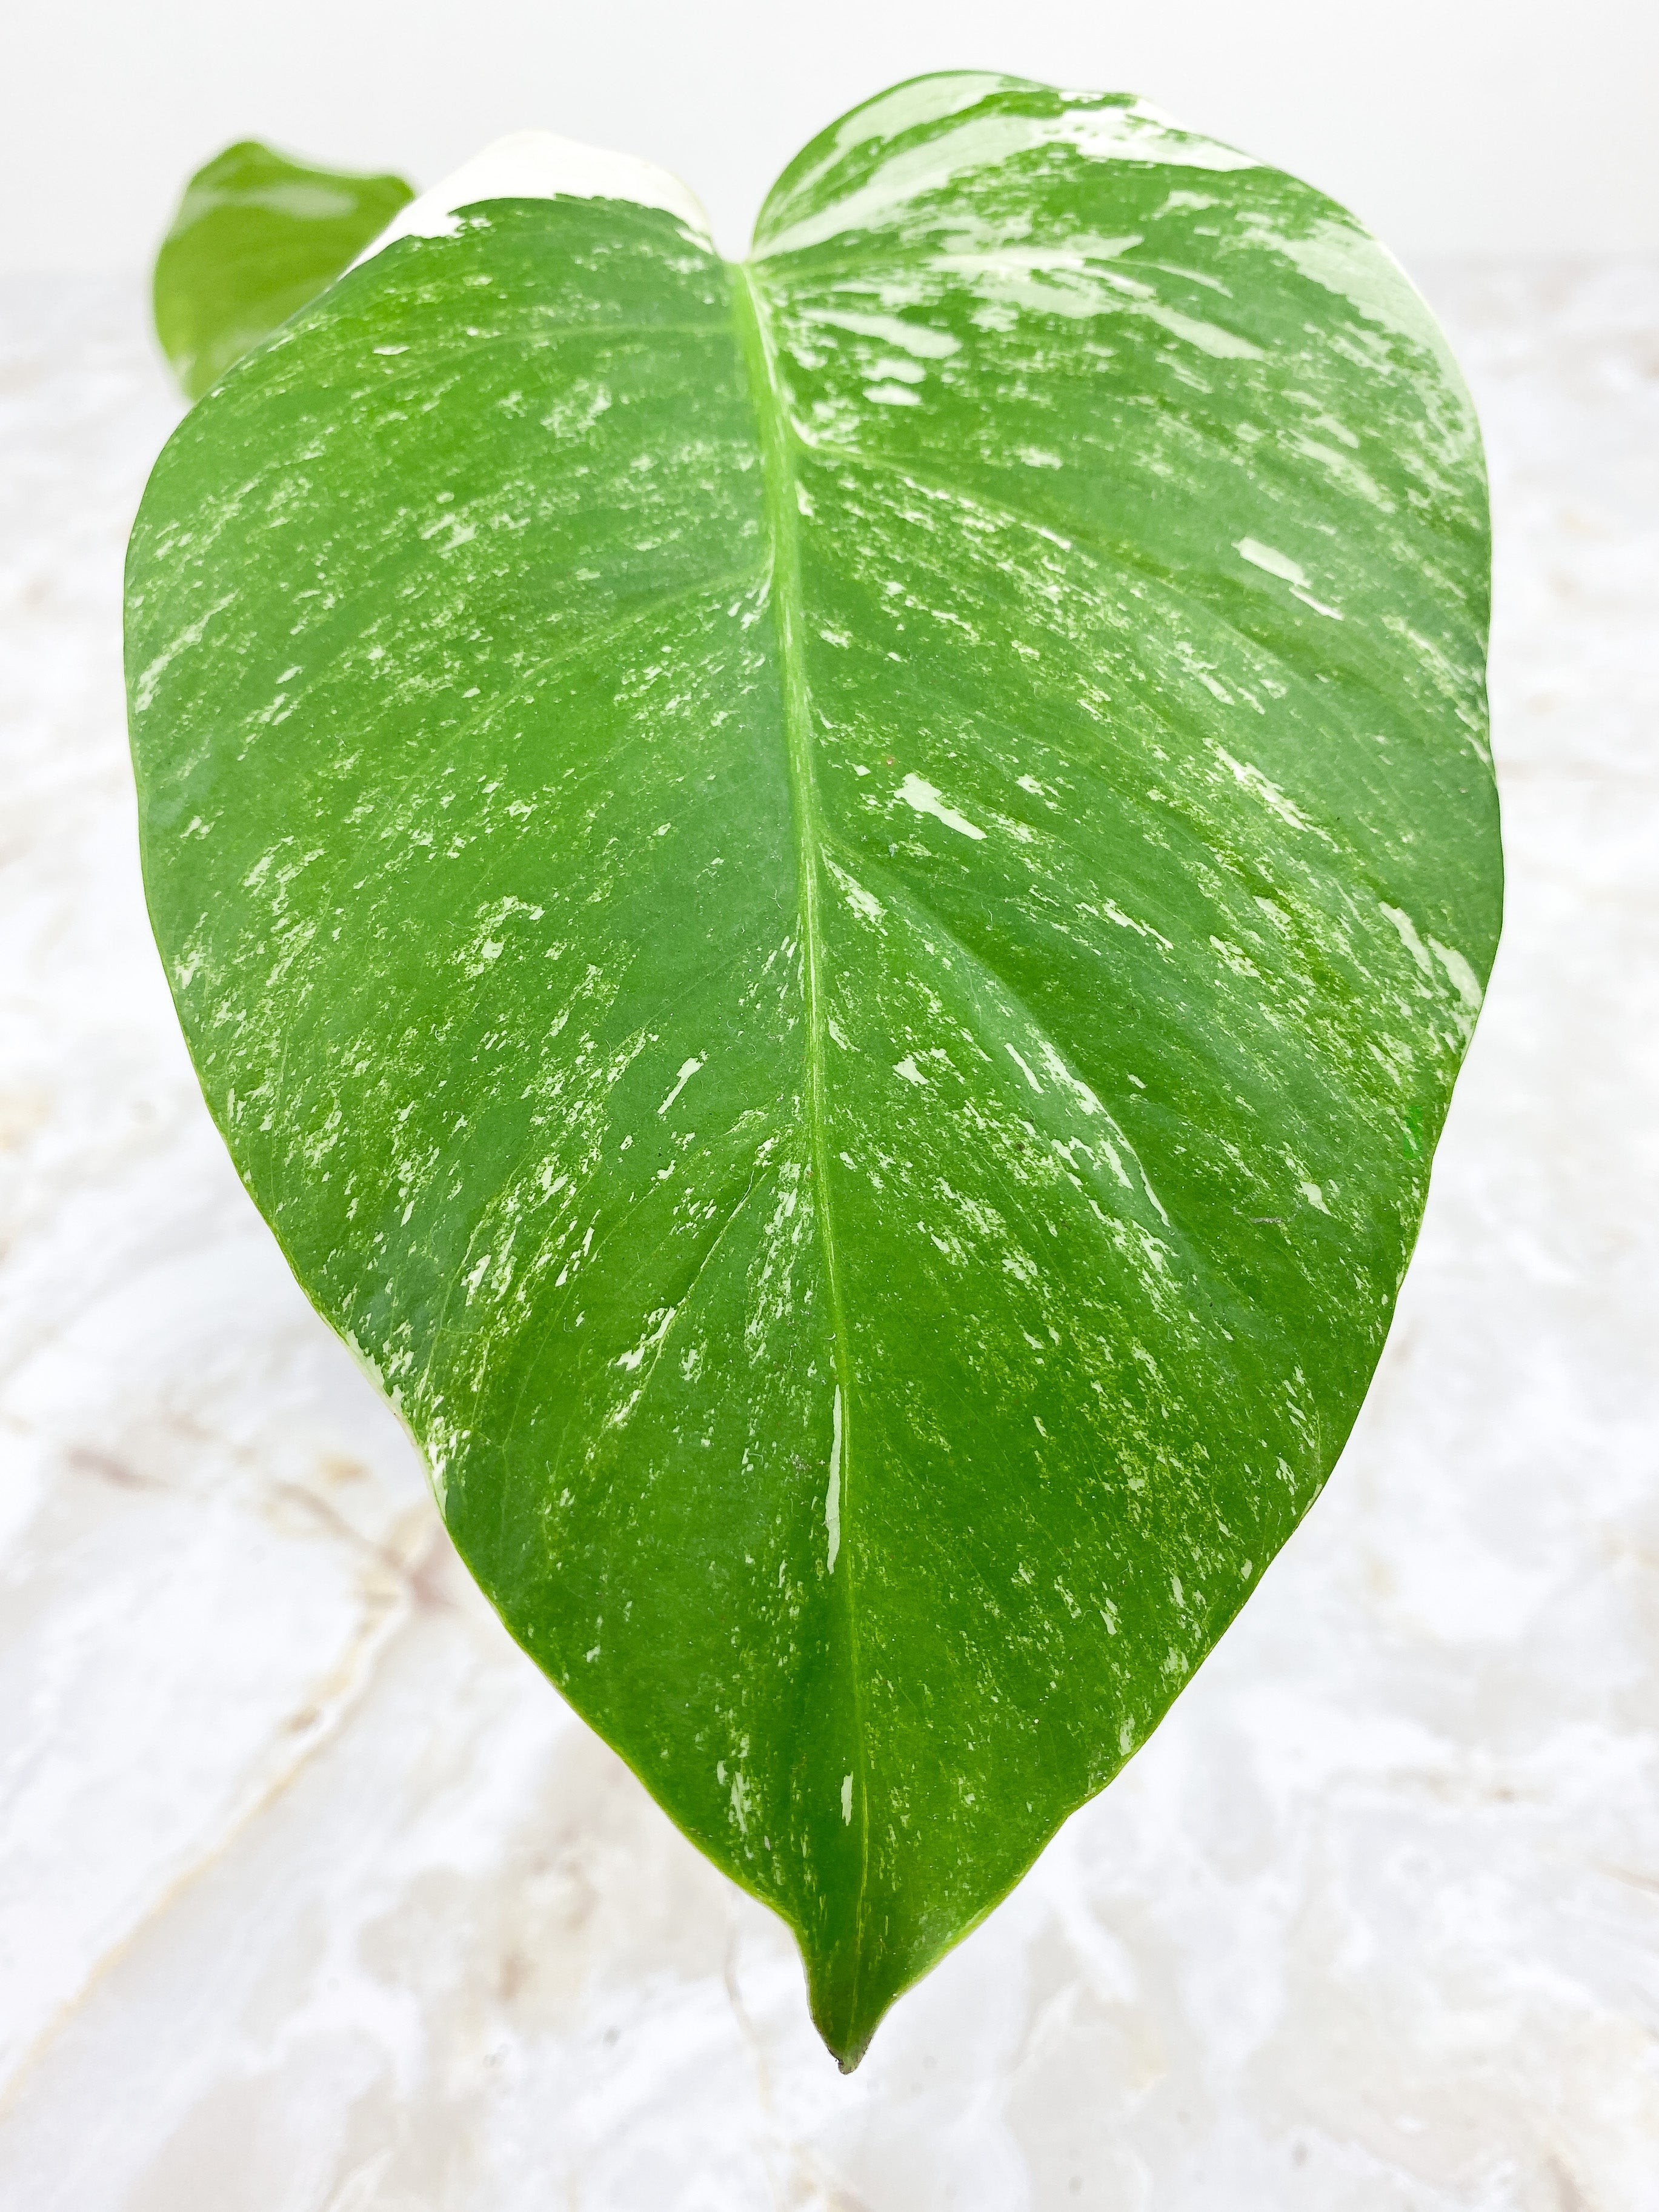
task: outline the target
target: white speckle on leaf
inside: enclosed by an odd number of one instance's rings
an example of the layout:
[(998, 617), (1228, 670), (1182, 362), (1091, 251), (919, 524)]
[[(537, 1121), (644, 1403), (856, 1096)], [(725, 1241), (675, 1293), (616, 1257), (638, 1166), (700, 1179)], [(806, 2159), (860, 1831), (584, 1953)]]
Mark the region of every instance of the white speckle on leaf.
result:
[(630, 1372), (636, 1371), (649, 1352), (660, 1346), (674, 1317), (677, 1309), (671, 1307), (654, 1311), (647, 1318), (649, 1325), (647, 1332), (635, 1347), (619, 1355), (616, 1363), (618, 1367)]
[(960, 341), (951, 334), (926, 325), (914, 325), (892, 316), (819, 308), (806, 312), (802, 321), (823, 325), (873, 337), (927, 360), (947, 357), (960, 349)]
[(1445, 946), (1431, 936), (1427, 939), (1428, 946), (1443, 968), (1457, 994), (1471, 1014), (1478, 1012), (1483, 1002), (1483, 992), (1478, 978), (1464, 956), (1454, 948)]
[(939, 792), (931, 782), (915, 774), (907, 775), (896, 794), (918, 814), (931, 816), (955, 831), (973, 840), (982, 841), (986, 833), (943, 801)]
[(1235, 549), (1246, 562), (1281, 580), (1305, 589), (1310, 582), (1306, 573), (1297, 562), (1290, 556), (1249, 536), (1237, 542)]
[(1088, 1084), (1071, 1073), (1051, 1043), (1044, 1039), (1041, 1048), (1045, 1065), (1051, 1076), (1070, 1091), (1085, 1115), (1091, 1115), (1101, 1111), (1100, 1101)]
[(1401, 910), (1383, 902), (1380, 909), (1394, 927), (1413, 962), (1423, 975), (1432, 977), (1433, 967), (1431, 958), (1410, 917)]
[(885, 910), (880, 901), (832, 860), (827, 864), (841, 887), (848, 906), (865, 921), (876, 924), (884, 921)]
[(1032, 1091), (1039, 1095), (1042, 1093), (1042, 1085), (1028, 1063), (1012, 1045), (1005, 1043), (1005, 1048), (1018, 1066)]
[(656, 1110), (659, 1117), (665, 1115), (690, 1079), (705, 1063), (702, 1058), (692, 1057), (682, 1064), (673, 1086)]
[(752, 1792), (747, 1778), (740, 1770), (734, 1776), (730, 1786), (729, 1796), (733, 1817), (741, 1834), (747, 1837)]
[(1213, 747), (1217, 757), (1230, 772), (1240, 786), (1265, 804), (1278, 817), (1297, 830), (1320, 837), (1327, 845), (1334, 845), (1329, 835), (1308, 820), (1296, 804), (1253, 763), (1238, 761), (1220, 746)]
[(1320, 615), (1340, 621), (1345, 619), (1340, 611), (1311, 596), (1305, 571), (1291, 557), (1249, 537), (1237, 542), (1235, 549), (1245, 561), (1290, 584), (1294, 596)]
[(226, 593), (194, 622), (179, 632), (167, 647), (151, 660), (137, 678), (133, 689), (134, 711), (143, 714), (152, 704), (160, 679), (179, 652), (198, 643), (214, 617), (234, 603), (235, 592)]
[(839, 1385), (836, 1386), (832, 1413), (832, 1446), (824, 1505), (824, 1518), (827, 1537), (827, 1572), (834, 1574), (841, 1541), (840, 1505), (842, 1432), (842, 1392)]

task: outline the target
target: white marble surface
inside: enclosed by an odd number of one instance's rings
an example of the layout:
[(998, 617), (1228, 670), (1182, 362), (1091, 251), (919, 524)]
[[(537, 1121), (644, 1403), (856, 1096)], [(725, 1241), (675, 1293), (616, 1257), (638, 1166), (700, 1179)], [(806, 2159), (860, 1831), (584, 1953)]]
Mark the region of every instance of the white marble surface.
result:
[(1364, 1417), (1327, 1495), (1147, 1751), (1063, 1833), (1015, 1898), (898, 2008), (849, 2082), (815, 2042), (787, 1935), (696, 1856), (508, 1642), (451, 1556), (402, 1431), (303, 1301), (236, 1182), (196, 1093), (145, 929), (136, 864), (117, 648), (124, 531), (173, 410), (131, 292), (42, 284), (0, 293), (0, 2206), (26, 2212), (1651, 2212), (1659, 2206), (1659, 270), (1443, 270), (1431, 282), (1485, 411), (1501, 534), (1494, 686), (1512, 882), (1508, 932), (1395, 1332)]

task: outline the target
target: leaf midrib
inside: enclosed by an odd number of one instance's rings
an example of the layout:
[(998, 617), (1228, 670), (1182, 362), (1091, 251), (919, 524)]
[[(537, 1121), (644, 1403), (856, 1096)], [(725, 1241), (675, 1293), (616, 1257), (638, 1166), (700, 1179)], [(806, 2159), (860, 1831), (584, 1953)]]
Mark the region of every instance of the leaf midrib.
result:
[(822, 834), (816, 778), (810, 691), (805, 672), (797, 480), (792, 446), (795, 435), (781, 392), (765, 310), (747, 264), (732, 264), (735, 316), (760, 436), (767, 528), (773, 557), (769, 596), (779, 640), (787, 769), (795, 836), (806, 1017), (805, 1053), (813, 1214), (823, 1255), (833, 1333), (835, 1377), (842, 1409), (838, 1501), (842, 1602), (846, 1611), (855, 1757), (860, 1870), (855, 1921), (854, 1984), (849, 2016), (857, 2019), (857, 1984), (863, 1962), (863, 1922), (868, 1885), (869, 1834), (864, 1727), (854, 1587), (856, 1552), (849, 1523), (850, 1477), (855, 1429), (851, 1352), (837, 1261), (830, 1194), (826, 1073), (826, 1026), (822, 969)]

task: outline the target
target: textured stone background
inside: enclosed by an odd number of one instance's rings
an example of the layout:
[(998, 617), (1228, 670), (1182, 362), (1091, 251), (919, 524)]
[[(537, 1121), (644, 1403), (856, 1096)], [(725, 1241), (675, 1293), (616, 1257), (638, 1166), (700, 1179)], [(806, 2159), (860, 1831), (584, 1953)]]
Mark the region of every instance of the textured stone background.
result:
[(1427, 277), (1483, 407), (1499, 532), (1493, 690), (1511, 877), (1507, 939), (1437, 1170), (1427, 1224), (1369, 1407), (1328, 1493), (1151, 1746), (1058, 1839), (1018, 1893), (893, 2015), (850, 2083), (816, 2044), (786, 1932), (702, 1862), (510, 1644), (453, 1559), (402, 1431), (301, 1297), (232, 1173), (195, 1089), (146, 930), (137, 866), (118, 656), (120, 552), (147, 469), (175, 416), (134, 290), (11, 279), (0, 298), (0, 2205), (26, 2212), (1656, 2212), (1659, 2190), (1659, 267), (1430, 270)]

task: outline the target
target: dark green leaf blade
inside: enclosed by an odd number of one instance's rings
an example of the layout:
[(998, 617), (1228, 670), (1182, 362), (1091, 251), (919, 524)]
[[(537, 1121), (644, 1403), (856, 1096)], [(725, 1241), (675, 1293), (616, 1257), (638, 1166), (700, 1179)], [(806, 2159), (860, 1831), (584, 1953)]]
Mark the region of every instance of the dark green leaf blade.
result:
[(850, 2065), (887, 2005), (1004, 1894), (1058, 1825), (1142, 1743), (1329, 1473), (1370, 1376), (1421, 1212), (1431, 1155), (1496, 944), (1502, 881), (1483, 703), (1487, 544), (1479, 437), (1432, 320), (1382, 252), (1320, 195), (1117, 100), (963, 76), (903, 86), (839, 123), (785, 173), (744, 270), (722, 265), (666, 181), (556, 153), (447, 197), (280, 333), (180, 427), (149, 489), (130, 556), (129, 671), (151, 909), (204, 1088), (244, 1176), (313, 1297), (380, 1374), (427, 1453), (454, 1539), (514, 1632), (706, 1851), (797, 1929), (825, 2039)]
[(368, 175), (299, 163), (256, 141), (243, 141), (228, 147), (192, 176), (158, 255), (152, 288), (156, 333), (187, 398), (197, 399), (240, 357), (331, 283), (414, 197), (411, 186), (396, 174)]

